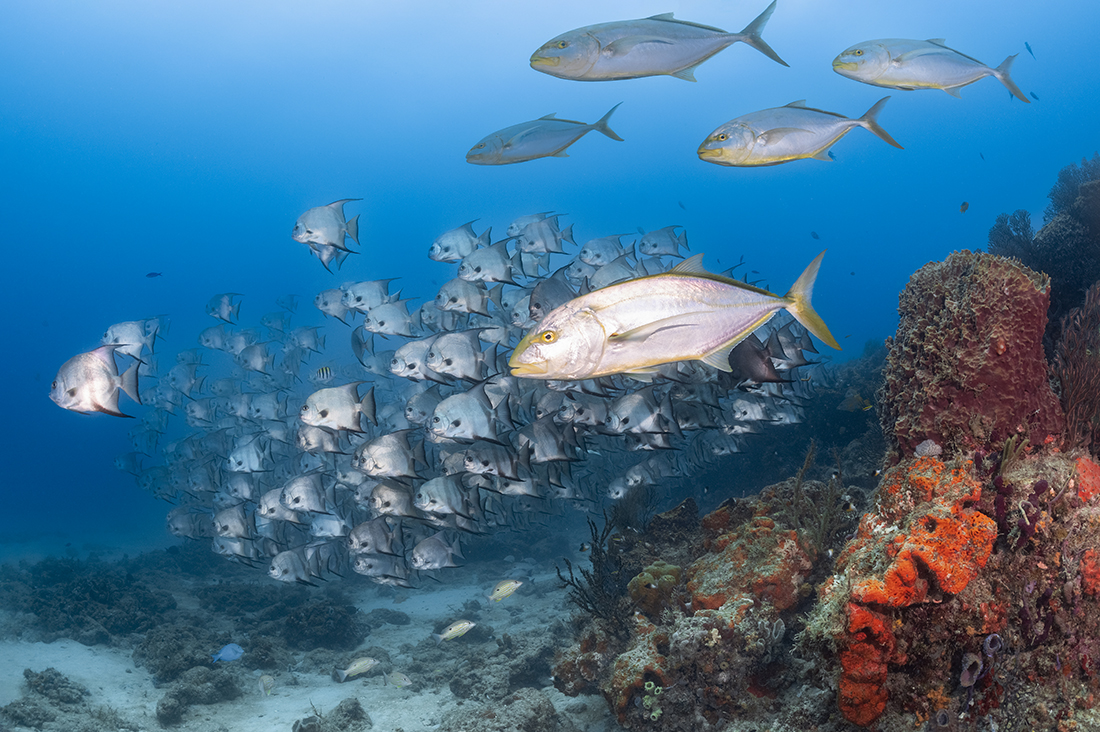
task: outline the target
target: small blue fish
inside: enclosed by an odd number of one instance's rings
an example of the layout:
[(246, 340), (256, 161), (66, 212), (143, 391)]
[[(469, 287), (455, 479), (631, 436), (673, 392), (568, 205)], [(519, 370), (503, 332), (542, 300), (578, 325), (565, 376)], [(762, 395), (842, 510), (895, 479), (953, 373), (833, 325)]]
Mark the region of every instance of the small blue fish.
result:
[(829, 158), (834, 161), (837, 159), (834, 153), (830, 150), (828, 153)]
[(154, 278), (163, 276), (163, 273), (159, 272), (150, 272), (145, 275), (148, 278)]
[(820, 238), (819, 234), (815, 231), (811, 231), (810, 233), (811, 237), (815, 240), (820, 240)]
[(216, 653), (212, 655), (213, 663), (220, 661), (233, 661), (238, 659), (243, 655), (244, 651), (242, 647), (235, 643), (231, 643), (226, 645)]
[(1033, 92), (1030, 92), (1029, 94), (1034, 100), (1039, 101), (1039, 97)]
[(1024, 44), (1026, 49), (1031, 56), (1032, 54), (1032, 56), (1034, 60), (1035, 56), (1028, 42), (1025, 41)]

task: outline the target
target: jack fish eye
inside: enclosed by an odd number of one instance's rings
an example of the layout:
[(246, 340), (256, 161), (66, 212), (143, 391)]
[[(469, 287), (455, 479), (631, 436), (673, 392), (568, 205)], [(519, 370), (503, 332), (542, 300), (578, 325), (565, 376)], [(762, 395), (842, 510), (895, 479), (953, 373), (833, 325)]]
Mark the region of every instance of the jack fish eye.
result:
[(858, 49), (854, 51), (853, 55), (857, 56), (861, 56), (863, 55), (863, 51), (862, 49)]
[(557, 333), (554, 331), (544, 331), (543, 333), (539, 334), (538, 338), (543, 342), (549, 344), (554, 343), (557, 339)]
[(555, 46), (560, 49), (564, 49), (568, 47), (570, 45), (568, 41), (564, 40), (563, 40), (556, 42)]
[(719, 141), (724, 141), (728, 139), (728, 135), (725, 133), (721, 133), (715, 137)]

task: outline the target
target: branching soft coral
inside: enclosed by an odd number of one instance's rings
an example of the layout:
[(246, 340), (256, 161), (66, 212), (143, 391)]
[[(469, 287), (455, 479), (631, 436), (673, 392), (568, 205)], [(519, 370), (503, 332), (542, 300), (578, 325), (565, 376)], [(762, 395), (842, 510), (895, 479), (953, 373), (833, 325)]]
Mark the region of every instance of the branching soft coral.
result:
[(1054, 370), (1061, 387), (1061, 401), (1066, 420), (1066, 438), (1068, 446), (1097, 447), (1100, 427), (1100, 281), (1088, 290), (1084, 304), (1066, 315), (1062, 323), (1062, 335), (1057, 347)]

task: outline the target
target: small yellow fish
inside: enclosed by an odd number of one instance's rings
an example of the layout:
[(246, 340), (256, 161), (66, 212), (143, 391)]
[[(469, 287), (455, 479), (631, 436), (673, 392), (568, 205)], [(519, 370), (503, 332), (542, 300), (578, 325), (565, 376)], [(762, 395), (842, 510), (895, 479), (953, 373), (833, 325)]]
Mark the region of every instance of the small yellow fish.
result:
[(409, 687), (413, 682), (409, 677), (400, 672), (395, 671), (384, 676), (384, 685), (391, 685), (400, 688)]
[(873, 408), (873, 403), (863, 397), (857, 392), (853, 391), (849, 391), (845, 398), (838, 404), (837, 409), (841, 411), (853, 412), (858, 411), (867, 411)]
[(503, 580), (497, 584), (488, 596), (489, 601), (499, 602), (511, 595), (524, 583), (518, 580)]
[(336, 670), (333, 675), (336, 680), (342, 683), (350, 678), (367, 673), (371, 670), (379, 663), (376, 659), (369, 657), (363, 657), (354, 660), (348, 668), (344, 670)]
[(332, 371), (330, 367), (326, 366), (323, 366), (318, 369), (317, 373), (317, 377), (318, 381), (326, 381), (332, 378)]
[(452, 623), (448, 626), (440, 634), (432, 634), (436, 639), (437, 645), (441, 644), (444, 640), (450, 640), (461, 636), (477, 625), (476, 623), (466, 620), (459, 620)]
[(276, 682), (273, 677), (269, 675), (262, 675), (259, 679), (259, 687), (263, 695), (267, 696), (271, 694)]

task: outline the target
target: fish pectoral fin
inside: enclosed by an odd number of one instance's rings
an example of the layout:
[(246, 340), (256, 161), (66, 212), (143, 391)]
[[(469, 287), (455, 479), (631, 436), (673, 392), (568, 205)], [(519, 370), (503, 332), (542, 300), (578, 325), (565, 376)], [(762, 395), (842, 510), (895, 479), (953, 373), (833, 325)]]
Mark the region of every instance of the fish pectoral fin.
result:
[(656, 43), (660, 44), (671, 45), (671, 42), (666, 39), (656, 36), (643, 36), (626, 36), (610, 43), (602, 50), (607, 54), (611, 56), (619, 56), (627, 54), (637, 46), (646, 43)]
[(630, 330), (613, 334), (608, 339), (610, 343), (642, 342), (659, 332), (673, 328), (699, 325), (698, 316), (708, 314), (704, 311), (695, 311), (688, 313), (676, 315), (654, 321)]
[(961, 94), (959, 88), (960, 87), (943, 87), (943, 91), (944, 91), (956, 98), (961, 98)]
[(565, 151), (564, 149), (550, 155), (550, 156), (555, 157), (563, 158), (565, 157), (569, 157), (569, 156)]
[(763, 144), (768, 145), (776, 144), (789, 136), (797, 134), (809, 134), (811, 131), (800, 128), (776, 128), (764, 131), (757, 136), (757, 141)]
[(813, 159), (832, 162), (834, 160), (830, 156), (828, 148), (823, 148), (811, 156)]

